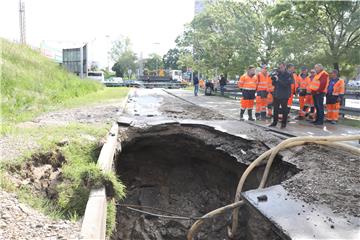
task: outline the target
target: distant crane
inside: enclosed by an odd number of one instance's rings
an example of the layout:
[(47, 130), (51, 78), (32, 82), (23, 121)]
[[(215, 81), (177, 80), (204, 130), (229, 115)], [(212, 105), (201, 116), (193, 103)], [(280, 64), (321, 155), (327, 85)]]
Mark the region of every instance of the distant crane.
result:
[(26, 44), (26, 32), (25, 25), (26, 27), (25, 20), (25, 3), (21, 0), (19, 0), (19, 17), (20, 35), (20, 43), (22, 44)]

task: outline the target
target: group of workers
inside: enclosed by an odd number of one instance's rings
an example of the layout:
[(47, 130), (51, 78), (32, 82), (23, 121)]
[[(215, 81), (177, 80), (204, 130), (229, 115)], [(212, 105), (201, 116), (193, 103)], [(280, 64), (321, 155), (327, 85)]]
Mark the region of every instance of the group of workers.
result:
[(244, 115), (247, 109), (248, 120), (254, 121), (252, 113), (256, 101), (255, 116), (257, 120), (264, 120), (271, 117), (273, 120), (270, 127), (278, 126), (279, 114), (282, 114), (281, 128), (285, 128), (288, 120), (288, 116), (293, 102), (294, 96), (298, 96), (300, 108), (296, 119), (301, 120), (307, 119), (316, 125), (323, 125), (325, 116), (324, 111), (324, 97), (326, 97), (326, 120), (334, 124), (338, 121), (340, 107), (345, 91), (345, 81), (339, 78), (339, 74), (337, 70), (333, 70), (329, 75), (321, 64), (317, 64), (310, 71), (305, 67), (301, 67), (301, 74), (295, 74), (295, 65), (281, 63), (276, 70), (268, 74), (268, 65), (261, 65), (261, 70), (257, 75), (255, 66), (249, 66), (246, 73), (239, 78), (238, 85), (242, 92), (240, 116), (240, 120), (244, 120)]

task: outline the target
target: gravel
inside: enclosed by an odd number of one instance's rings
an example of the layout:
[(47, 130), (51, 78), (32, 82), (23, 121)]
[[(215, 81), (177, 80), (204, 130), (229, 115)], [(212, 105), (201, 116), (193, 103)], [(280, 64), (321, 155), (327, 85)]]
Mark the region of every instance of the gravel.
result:
[(0, 211), (0, 240), (15, 239), (21, 240), (24, 239), (77, 239), (80, 231), (80, 224), (71, 222), (67, 220), (53, 220), (42, 214), (19, 202), (15, 194), (8, 193), (0, 190), (1, 213)]

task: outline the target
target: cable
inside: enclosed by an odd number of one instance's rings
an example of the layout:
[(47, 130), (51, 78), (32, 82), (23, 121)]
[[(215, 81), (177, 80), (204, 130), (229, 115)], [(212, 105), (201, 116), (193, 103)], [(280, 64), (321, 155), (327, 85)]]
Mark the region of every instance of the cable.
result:
[(173, 215), (179, 216), (181, 217), (185, 217), (187, 216), (180, 215), (176, 213), (175, 213), (165, 210), (153, 207), (147, 206), (138, 205), (128, 204), (116, 204), (117, 206), (126, 207), (126, 208), (128, 207), (137, 208), (150, 209), (161, 212), (167, 213)]
[[(360, 140), (360, 135), (353, 135), (349, 136), (337, 136), (315, 137), (312, 136), (308, 137), (296, 137), (288, 139), (282, 142), (275, 147), (267, 151), (262, 154), (255, 160), (250, 164), (240, 178), (238, 186), (236, 191), (234, 203), (228, 205), (214, 210), (203, 216), (209, 218), (210, 218), (222, 213), (226, 210), (233, 209), (232, 216), (233, 220), (231, 228), (228, 228), (228, 234), (231, 239), (235, 236), (238, 223), (238, 217), (239, 207), (243, 205), (244, 201), (240, 199), (240, 194), (242, 190), (244, 184), (247, 177), (256, 166), (260, 164), (263, 160), (270, 156), (265, 169), (259, 188), (263, 188), (266, 182), (271, 165), (274, 159), (278, 152), (286, 148), (290, 148), (295, 146), (302, 145), (309, 143), (313, 143), (322, 145), (326, 145), (343, 149), (349, 151), (358, 155), (360, 155), (360, 149), (346, 144), (338, 143), (333, 142), (336, 141)], [(203, 222), (203, 219), (198, 219), (191, 227), (187, 235), (187, 240), (192, 240), (198, 229)]]
[[(146, 206), (137, 205), (125, 204), (115, 204), (118, 206), (125, 207), (125, 208), (130, 210), (148, 215), (155, 217), (164, 218), (174, 219), (183, 220), (195, 220), (213, 218), (211, 217), (204, 216), (200, 217), (192, 217), (180, 216), (174, 213), (164, 210), (152, 207)], [(138, 209), (136, 208), (140, 207), (138, 208), (152, 209), (158, 211), (163, 212), (174, 215), (174, 216), (158, 214)]]

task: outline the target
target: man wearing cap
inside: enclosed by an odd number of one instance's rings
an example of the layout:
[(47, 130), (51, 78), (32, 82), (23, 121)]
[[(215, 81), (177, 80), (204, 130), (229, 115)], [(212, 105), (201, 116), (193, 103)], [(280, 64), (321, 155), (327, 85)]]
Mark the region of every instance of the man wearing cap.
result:
[(267, 66), (268, 65), (264, 64), (261, 66), (261, 70), (258, 74), (257, 77), (256, 98), (256, 111), (255, 115), (257, 120), (266, 120), (266, 115), (267, 99), (269, 80), (270, 76), (267, 72)]
[(327, 91), (326, 100), (326, 106), (327, 112), (326, 117), (327, 121), (331, 122), (332, 124), (336, 124), (339, 118), (339, 113), (340, 107), (345, 91), (345, 83), (343, 79), (339, 79), (338, 75), (338, 71), (335, 69), (331, 72), (330, 77), (330, 79)]
[(298, 89), (297, 89), (299, 97), (299, 102), (300, 108), (298, 114), (297, 120), (301, 120), (305, 118), (305, 113), (306, 109), (305, 105), (306, 91), (307, 85), (309, 84), (310, 80), (307, 73), (307, 69), (304, 65), (302, 68), (301, 66), (301, 72), (299, 76), (298, 77)]
[(316, 110), (316, 117), (315, 121), (311, 122), (315, 125), (323, 125), (324, 121), (324, 108), (323, 104), (324, 100), (324, 97), (327, 91), (327, 89), (329, 82), (329, 74), (325, 71), (323, 66), (321, 64), (317, 64), (314, 66), (316, 73), (316, 74), (313, 80), (311, 81), (310, 88), (312, 92), (314, 103)]
[(252, 121), (256, 120), (252, 117), (252, 110), (254, 106), (255, 94), (257, 83), (257, 78), (255, 74), (255, 67), (253, 66), (249, 66), (246, 74), (242, 75), (239, 80), (238, 82), (238, 86), (242, 92), (241, 104), (240, 117), (240, 121), (244, 121), (244, 114), (247, 109), (248, 111), (248, 120)]
[(294, 82), (293, 78), (290, 73), (286, 71), (286, 67), (284, 63), (280, 63), (282, 64), (279, 64), (279, 69), (276, 74), (271, 76), (272, 82), (273, 80), (274, 90), (274, 98), (273, 103), (274, 111), (273, 122), (270, 126), (270, 127), (274, 127), (277, 125), (279, 116), (279, 109), (280, 105), (283, 110), (283, 116), (282, 121), (281, 128), (286, 128), (288, 113), (287, 104), (291, 94), (291, 87)]

